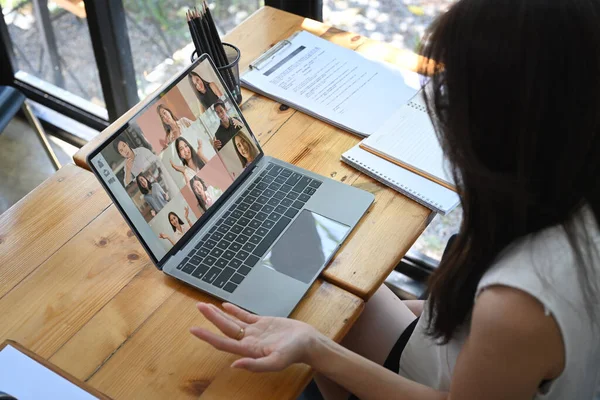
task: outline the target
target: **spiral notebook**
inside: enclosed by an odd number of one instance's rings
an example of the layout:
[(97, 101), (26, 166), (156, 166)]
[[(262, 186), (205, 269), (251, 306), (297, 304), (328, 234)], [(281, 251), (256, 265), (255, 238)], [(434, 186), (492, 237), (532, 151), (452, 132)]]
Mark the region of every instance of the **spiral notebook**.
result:
[(376, 155), (363, 149), (358, 145), (342, 154), (342, 161), (361, 171), (372, 178), (377, 180), (438, 213), (445, 215), (453, 210), (459, 203), (459, 198), (457, 193), (422, 176), (399, 166)]
[(376, 155), (435, 182), (451, 190), (457, 191), (452, 178), (449, 172), (443, 152), (436, 135), (421, 92), (420, 92), (394, 114), (380, 127), (378, 131), (361, 142), (360, 147)]

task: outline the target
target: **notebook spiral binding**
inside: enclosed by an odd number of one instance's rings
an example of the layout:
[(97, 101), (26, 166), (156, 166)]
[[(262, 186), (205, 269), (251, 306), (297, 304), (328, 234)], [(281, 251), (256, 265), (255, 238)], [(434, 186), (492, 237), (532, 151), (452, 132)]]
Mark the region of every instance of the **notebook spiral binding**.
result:
[(346, 156), (347, 159), (351, 161), (356, 165), (360, 165), (364, 171), (368, 175), (372, 178), (375, 179), (385, 185), (389, 185), (389, 183), (392, 183), (410, 198), (427, 207), (431, 205), (441, 210), (443, 206), (439, 203), (430, 198), (426, 197), (415, 191), (392, 179), (385, 175), (382, 175), (376, 170), (350, 156)]
[(421, 111), (427, 113), (427, 109), (425, 105), (416, 103), (416, 102), (411, 101), (407, 103), (407, 105), (419, 111)]

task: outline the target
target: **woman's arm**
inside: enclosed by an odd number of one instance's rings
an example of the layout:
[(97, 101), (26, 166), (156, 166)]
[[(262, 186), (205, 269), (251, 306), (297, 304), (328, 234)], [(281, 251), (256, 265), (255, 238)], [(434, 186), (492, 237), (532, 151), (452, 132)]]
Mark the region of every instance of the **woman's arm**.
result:
[(183, 117), (179, 119), (185, 127), (187, 127), (191, 126), (193, 122), (189, 119), (187, 117)]
[(222, 91), (219, 88), (214, 82), (212, 82), (209, 84), (214, 93), (218, 96), (216, 97), (222, 97), (223, 95)]
[(169, 241), (173, 247), (174, 245), (175, 247), (175, 242), (173, 241), (171, 237), (163, 233), (160, 233), (159, 236), (161, 239), (165, 239)]
[[(564, 347), (560, 332), (553, 318), (545, 315), (543, 308), (535, 299), (519, 290), (501, 287), (488, 289), (478, 298), (474, 308), (469, 336), (460, 353), (455, 366), (449, 393), (444, 393), (406, 379), (342, 347), (302, 322), (282, 318), (258, 317), (229, 304), (223, 306), (228, 314), (211, 305), (200, 303), (198, 309), (229, 338), (223, 337), (201, 328), (192, 328), (191, 333), (221, 350), (242, 355), (232, 366), (258, 372), (279, 371), (294, 363), (305, 363), (364, 400), (375, 399), (422, 400), (455, 399), (467, 400), (484, 399), (494, 400), (507, 399), (523, 400), (533, 398), (541, 381), (557, 378), (564, 368)], [(243, 340), (235, 340), (241, 328), (245, 328)]]
[(129, 159), (126, 159), (124, 171), (124, 185), (127, 186), (132, 180), (132, 176), (131, 171), (133, 162)]
[(424, 305), (424, 300), (403, 300), (403, 302), (410, 310), (415, 316), (420, 317), (422, 313)]
[(189, 218), (189, 214), (190, 210), (189, 207), (185, 207), (184, 215), (186, 220), (188, 224), (188, 228), (191, 228), (192, 224), (192, 223)]
[(202, 160), (204, 164), (208, 163), (209, 160), (207, 158), (204, 154), (202, 148), (202, 142), (199, 138), (198, 141), (198, 148), (197, 153), (198, 157)]
[(449, 398), (447, 393), (438, 391), (426, 386), (404, 378), (381, 366), (351, 351), (319, 334), (310, 346), (310, 351), (306, 363), (310, 365), (318, 372), (339, 384), (362, 400), (377, 399), (395, 399), (444, 400)]
[(173, 168), (177, 171), (183, 174), (184, 174), (185, 170), (185, 168), (181, 166), (177, 166), (171, 159), (170, 163), (172, 167)]

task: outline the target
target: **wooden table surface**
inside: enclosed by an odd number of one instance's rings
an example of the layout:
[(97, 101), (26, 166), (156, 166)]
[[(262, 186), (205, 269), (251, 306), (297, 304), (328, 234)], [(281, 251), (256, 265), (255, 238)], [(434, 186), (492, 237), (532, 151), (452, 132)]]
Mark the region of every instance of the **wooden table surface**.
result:
[[(235, 357), (215, 350), (192, 336), (187, 329), (194, 325), (208, 327), (209, 323), (194, 309), (197, 301), (217, 303), (215, 299), (168, 277), (155, 268), (130, 230), (91, 172), (68, 164), (0, 217), (0, 341), (12, 339), (114, 399), (197, 398), (209, 387), (204, 396), (217, 399), (295, 399), (311, 378), (311, 369), (300, 364), (280, 373), (253, 375), (228, 368)], [(319, 278), (290, 317), (310, 323), (329, 337), (339, 341), (361, 313), (364, 300)]]
[[(323, 272), (324, 279), (366, 300), (374, 293), (423, 231), (433, 213), (428, 209), (370, 178), (340, 161), (340, 155), (361, 141), (358, 137), (255, 93), (243, 88), (242, 111), (267, 154), (331, 178), (373, 193), (376, 198), (374, 205), (344, 244), (333, 261)], [(241, 49), (240, 71), (246, 70), (250, 62), (281, 40), (302, 29), (342, 46), (354, 50), (374, 59), (387, 61), (409, 69), (417, 69), (418, 58), (411, 52), (398, 50), (388, 45), (311, 20), (265, 6), (255, 13), (226, 36), (225, 41), (235, 44)], [(106, 136), (106, 132), (82, 148), (74, 157), (77, 165), (87, 169), (86, 157)]]

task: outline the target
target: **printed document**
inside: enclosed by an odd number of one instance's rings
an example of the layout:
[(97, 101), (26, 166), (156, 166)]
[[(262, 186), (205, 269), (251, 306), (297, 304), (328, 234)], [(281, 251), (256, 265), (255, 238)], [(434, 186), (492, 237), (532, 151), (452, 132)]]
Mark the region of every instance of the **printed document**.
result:
[(278, 50), (266, 58), (257, 60), (249, 70), (242, 77), (242, 82), (251, 89), (342, 128), (363, 136), (368, 136), (379, 129), (385, 121), (414, 96), (420, 88), (420, 79), (418, 74), (410, 71), (404, 71), (392, 66), (367, 59), (358, 53), (331, 43), (307, 32), (303, 31), (280, 44)]

